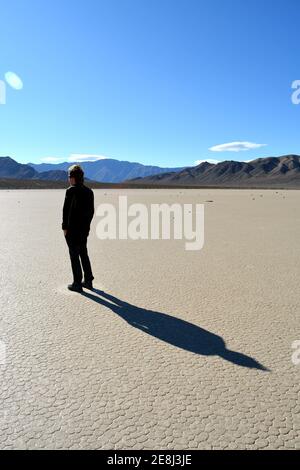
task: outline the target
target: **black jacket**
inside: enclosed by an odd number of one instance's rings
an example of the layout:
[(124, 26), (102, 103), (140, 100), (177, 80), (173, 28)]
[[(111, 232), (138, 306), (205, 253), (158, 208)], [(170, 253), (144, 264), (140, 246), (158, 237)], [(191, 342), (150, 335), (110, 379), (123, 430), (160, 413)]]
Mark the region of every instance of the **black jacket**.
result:
[(88, 235), (90, 229), (90, 225), (94, 214), (94, 194), (92, 190), (82, 184), (78, 184), (69, 187), (66, 191), (65, 199), (63, 209), (63, 215), (62, 230), (68, 230), (69, 234), (78, 235)]

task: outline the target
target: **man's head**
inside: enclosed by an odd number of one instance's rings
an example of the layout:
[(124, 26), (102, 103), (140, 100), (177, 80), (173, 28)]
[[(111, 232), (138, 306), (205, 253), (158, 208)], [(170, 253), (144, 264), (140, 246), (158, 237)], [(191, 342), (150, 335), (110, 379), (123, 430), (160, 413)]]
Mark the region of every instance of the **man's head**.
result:
[(69, 179), (70, 185), (81, 184), (84, 182), (84, 173), (80, 165), (75, 165), (77, 164), (73, 165), (68, 169)]

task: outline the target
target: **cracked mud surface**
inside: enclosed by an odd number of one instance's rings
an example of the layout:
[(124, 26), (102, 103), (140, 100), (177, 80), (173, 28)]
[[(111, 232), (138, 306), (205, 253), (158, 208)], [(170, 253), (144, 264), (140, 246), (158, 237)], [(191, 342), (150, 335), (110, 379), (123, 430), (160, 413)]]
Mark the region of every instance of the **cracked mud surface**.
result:
[[(60, 228), (63, 191), (0, 191), (1, 239), (0, 262), (0, 339), (6, 348), (6, 362), (0, 365), (0, 449), (7, 449), (267, 449), (300, 449), (300, 367), (292, 363), (292, 342), (299, 339), (300, 217), (299, 213), (300, 191), (175, 190), (128, 190), (129, 202), (211, 202), (205, 205), (205, 243), (202, 251), (184, 251), (184, 241), (100, 241), (95, 237), (96, 217), (91, 230), (89, 249), (94, 271), (96, 291), (79, 295), (66, 290), (71, 274), (67, 250)], [(96, 206), (101, 202), (117, 202), (118, 191), (98, 189), (95, 193)]]

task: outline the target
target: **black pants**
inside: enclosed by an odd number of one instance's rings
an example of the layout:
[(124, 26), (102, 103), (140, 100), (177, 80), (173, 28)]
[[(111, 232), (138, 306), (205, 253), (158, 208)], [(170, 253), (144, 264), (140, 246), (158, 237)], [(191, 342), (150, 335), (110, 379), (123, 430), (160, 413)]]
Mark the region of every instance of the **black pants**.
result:
[(75, 237), (67, 233), (66, 240), (68, 245), (71, 263), (73, 275), (73, 279), (75, 284), (81, 284), (82, 280), (82, 268), (84, 273), (84, 280), (88, 282), (94, 279), (92, 272), (89, 258), (87, 248), (87, 236), (84, 235)]

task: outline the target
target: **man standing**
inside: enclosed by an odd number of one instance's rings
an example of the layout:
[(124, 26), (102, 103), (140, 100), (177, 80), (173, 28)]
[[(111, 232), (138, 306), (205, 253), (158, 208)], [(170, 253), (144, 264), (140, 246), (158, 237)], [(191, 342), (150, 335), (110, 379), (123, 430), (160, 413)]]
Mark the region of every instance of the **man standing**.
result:
[[(69, 180), (70, 186), (66, 191), (65, 199), (63, 209), (63, 217), (62, 228), (68, 245), (73, 275), (73, 283), (67, 286), (69, 290), (77, 292), (82, 292), (82, 287), (89, 289), (93, 289), (92, 282), (94, 278), (92, 273), (91, 266), (87, 250), (87, 240), (90, 230), (90, 226), (94, 213), (94, 196), (93, 191), (84, 185), (84, 173), (82, 169), (79, 165), (74, 165), (69, 168)], [(84, 281), (82, 284), (82, 267), (84, 274)]]

